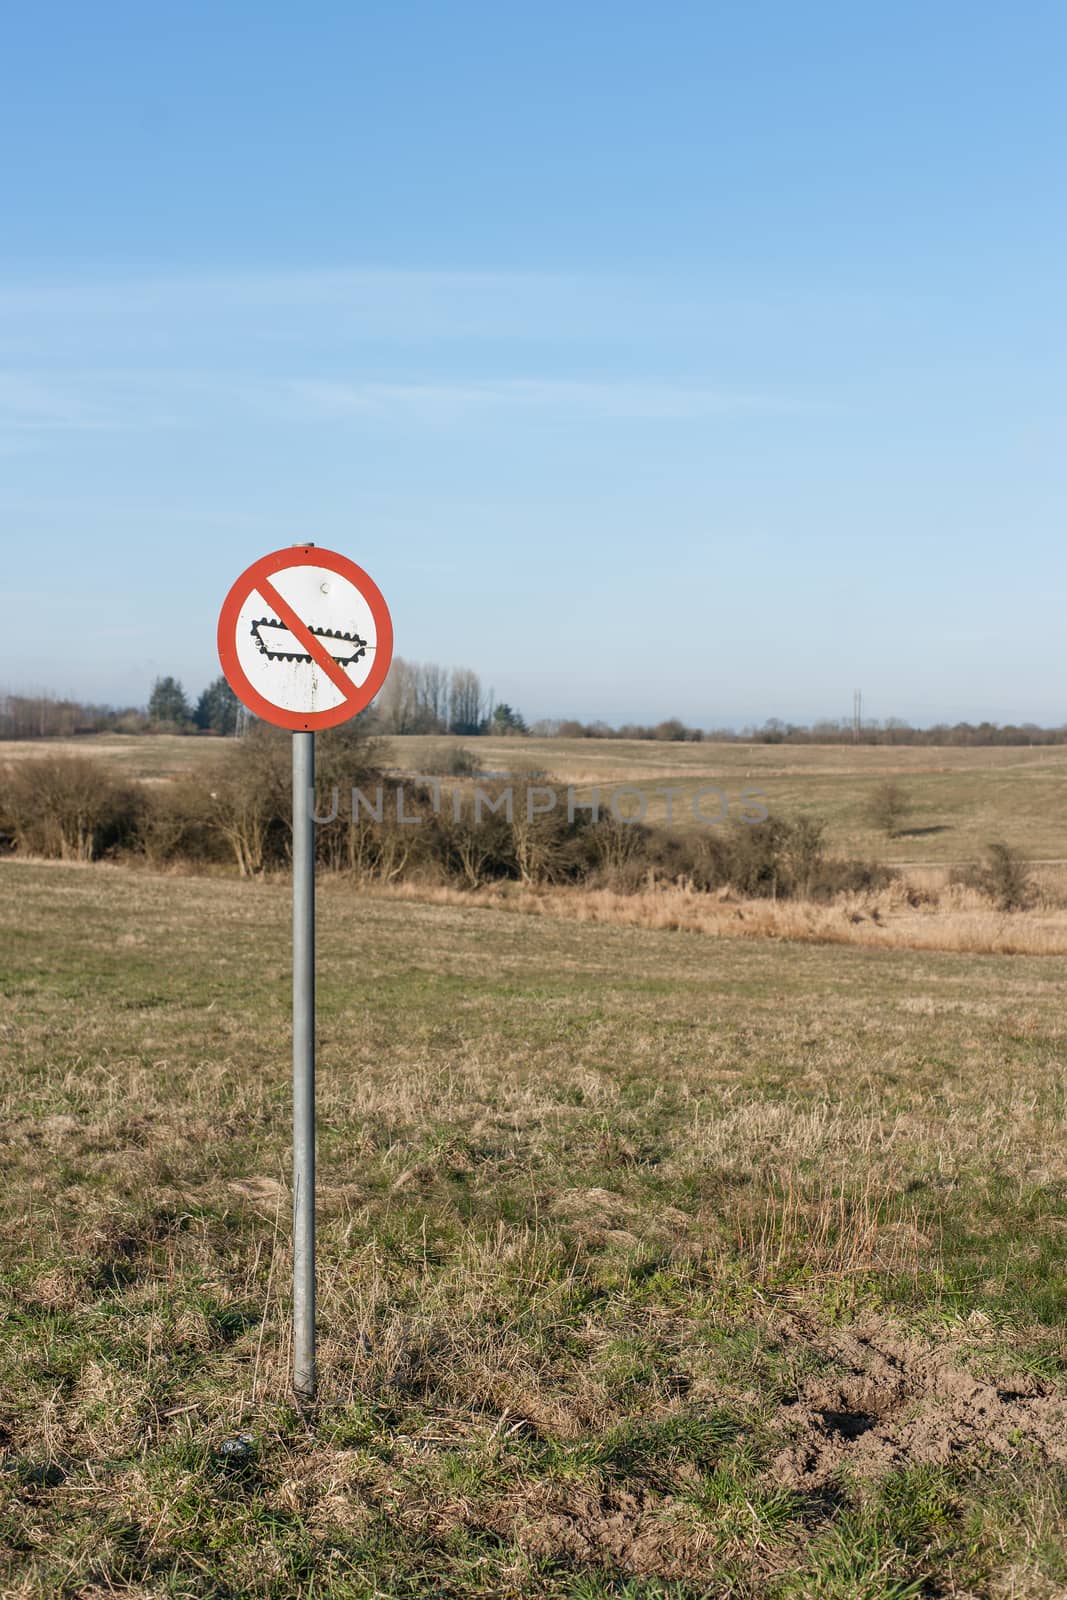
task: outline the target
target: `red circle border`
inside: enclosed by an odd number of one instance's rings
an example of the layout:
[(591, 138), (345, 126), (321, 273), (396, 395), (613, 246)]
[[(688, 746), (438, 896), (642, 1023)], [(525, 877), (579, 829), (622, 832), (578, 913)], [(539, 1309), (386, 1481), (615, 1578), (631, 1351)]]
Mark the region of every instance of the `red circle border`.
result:
[[(348, 557), (318, 546), (297, 544), (266, 555), (247, 568), (231, 586), (220, 612), (217, 633), (218, 654), (226, 679), (242, 703), (264, 721), (295, 731), (312, 731), (336, 726), (359, 714), (372, 701), (384, 683), (392, 660), (393, 632), (391, 616), (381, 591), (367, 573)], [(370, 674), (362, 685), (353, 685), (354, 694), (338, 706), (316, 713), (287, 712), (256, 691), (239, 664), (236, 645), (236, 625), (241, 607), (260, 579), (269, 579), (280, 570), (302, 566), (318, 566), (339, 574), (357, 587), (369, 606), (376, 625), (375, 659)]]

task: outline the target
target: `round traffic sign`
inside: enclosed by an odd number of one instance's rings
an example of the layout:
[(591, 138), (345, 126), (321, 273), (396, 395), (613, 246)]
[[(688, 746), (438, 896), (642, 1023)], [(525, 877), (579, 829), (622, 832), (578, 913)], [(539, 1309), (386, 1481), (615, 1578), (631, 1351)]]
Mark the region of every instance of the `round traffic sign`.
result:
[(272, 553), (252, 564), (233, 584), (221, 609), (218, 626), (218, 652), (225, 676), (241, 702), (262, 719), (290, 730), (309, 731), (332, 727), (355, 716), (369, 704), (384, 683), (392, 657), (392, 623), (384, 598), (370, 576), (348, 557), (311, 545), (297, 545)]

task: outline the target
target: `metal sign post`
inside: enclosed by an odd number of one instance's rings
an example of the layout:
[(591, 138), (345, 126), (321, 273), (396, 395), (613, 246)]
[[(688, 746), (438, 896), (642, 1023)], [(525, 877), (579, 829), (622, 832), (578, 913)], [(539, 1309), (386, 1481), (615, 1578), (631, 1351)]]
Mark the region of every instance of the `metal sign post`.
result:
[(313, 1401), (316, 1391), (315, 1174), (315, 848), (313, 810), (315, 732), (292, 733), (293, 1018), (293, 1388), (299, 1397)]
[(366, 572), (345, 556), (306, 543), (273, 553), (252, 564), (230, 588), (218, 621), (218, 649), (225, 676), (241, 703), (265, 721), (292, 730), (293, 1024), (293, 1387), (298, 1397), (311, 1402), (316, 1396), (315, 1164), (315, 731), (348, 721), (369, 705), (384, 683), (392, 659), (392, 623), (384, 598)]

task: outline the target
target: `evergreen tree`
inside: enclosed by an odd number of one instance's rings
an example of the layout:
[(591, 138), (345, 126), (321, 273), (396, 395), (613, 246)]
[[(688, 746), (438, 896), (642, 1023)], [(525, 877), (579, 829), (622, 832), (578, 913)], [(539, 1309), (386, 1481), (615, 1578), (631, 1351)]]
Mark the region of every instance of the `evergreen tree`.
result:
[(519, 734), (526, 733), (527, 729), (526, 724), (521, 714), (503, 702), (496, 706), (493, 712), (490, 724), (491, 732), (498, 734), (506, 734), (510, 733)]
[(240, 702), (224, 676), (219, 676), (200, 695), (193, 717), (196, 727), (223, 735), (232, 735), (236, 732)]
[(169, 675), (155, 679), (148, 704), (148, 714), (151, 721), (157, 723), (188, 724), (192, 718), (185, 693), (180, 682)]

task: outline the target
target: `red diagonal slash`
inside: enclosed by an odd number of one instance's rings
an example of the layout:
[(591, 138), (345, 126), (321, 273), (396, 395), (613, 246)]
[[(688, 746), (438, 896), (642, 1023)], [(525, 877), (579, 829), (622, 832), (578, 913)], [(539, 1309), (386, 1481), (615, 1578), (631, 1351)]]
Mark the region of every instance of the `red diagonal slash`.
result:
[(347, 700), (354, 700), (358, 688), (344, 671), (333, 659), (323, 644), (310, 630), (294, 609), (284, 599), (272, 583), (267, 578), (259, 578), (254, 586), (262, 596), (275, 610), (278, 617)]

